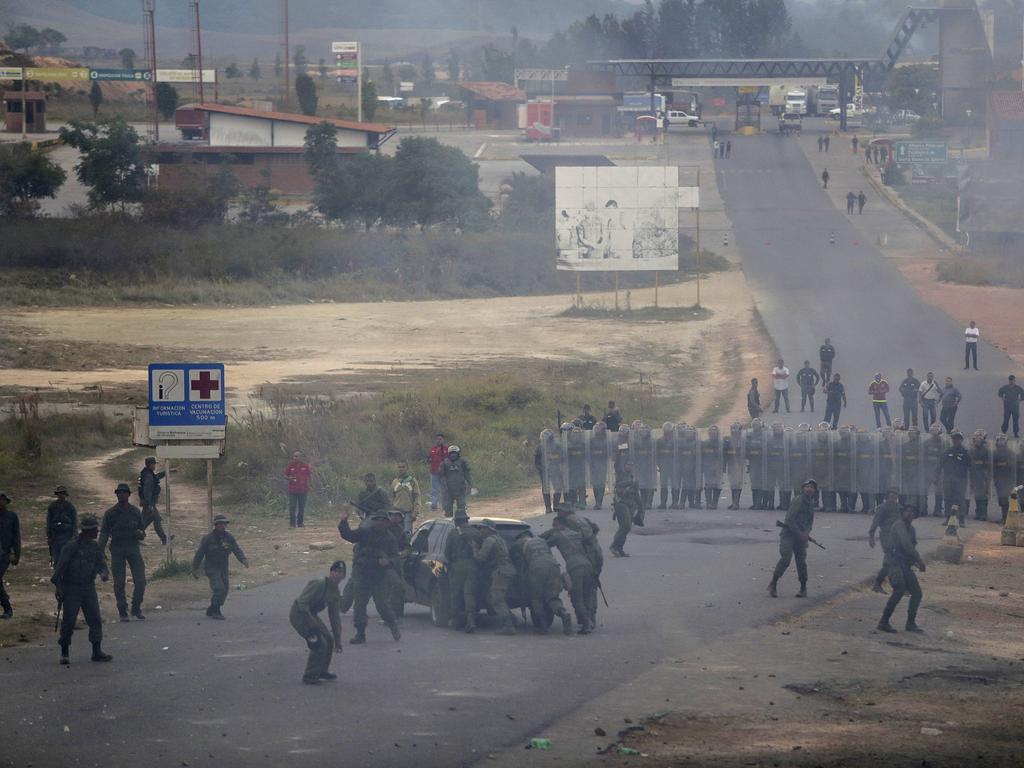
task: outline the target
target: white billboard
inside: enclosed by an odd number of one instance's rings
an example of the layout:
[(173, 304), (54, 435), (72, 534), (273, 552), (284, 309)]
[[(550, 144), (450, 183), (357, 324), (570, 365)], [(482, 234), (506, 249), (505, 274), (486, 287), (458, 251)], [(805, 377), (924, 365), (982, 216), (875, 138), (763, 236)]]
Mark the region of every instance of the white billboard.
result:
[(572, 271), (605, 271), (678, 270), (678, 241), (679, 207), (694, 208), (699, 206), (698, 188), (678, 187), (678, 167), (643, 166), (639, 167), (556, 167), (556, 212), (557, 269)]
[[(181, 82), (190, 83), (194, 82), (198, 79), (195, 70), (191, 69), (156, 69), (156, 82)], [(217, 79), (216, 76), (216, 69), (208, 69), (204, 68), (202, 71), (202, 83), (215, 83)]]

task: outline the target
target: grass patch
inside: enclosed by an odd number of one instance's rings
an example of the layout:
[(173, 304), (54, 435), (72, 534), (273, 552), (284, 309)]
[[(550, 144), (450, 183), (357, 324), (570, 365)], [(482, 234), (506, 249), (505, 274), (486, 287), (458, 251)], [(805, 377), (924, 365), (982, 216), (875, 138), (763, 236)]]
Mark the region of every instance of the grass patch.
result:
[[(636, 371), (592, 363), (537, 363), (525, 361), (498, 374), (472, 370), (412, 375), (393, 384), (380, 394), (310, 397), (308, 387), (277, 391), (270, 409), (252, 409), (236, 415), (230, 429), (225, 460), (218, 465), (218, 488), (227, 499), (276, 513), (285, 503), (284, 469), (294, 448), (304, 450), (314, 463), (313, 486), (307, 510), (311, 516), (333, 514), (362, 487), (361, 476), (373, 470), (383, 486), (389, 483), (398, 460), (408, 460), (426, 495), (430, 489), (425, 457), (436, 433), (443, 432), (451, 443), (458, 444), (472, 469), (474, 484), (486, 498), (528, 487), (534, 482), (533, 451), (542, 428), (576, 417), (586, 401), (599, 413), (608, 399), (615, 399), (627, 420), (641, 418), (654, 425), (677, 417), (685, 403), (677, 394), (664, 394)], [(182, 472), (200, 481), (202, 470), (199, 461), (184, 464)]]
[(957, 212), (956, 197), (957, 192), (955, 184), (939, 183), (930, 184), (908, 184), (897, 189), (902, 200), (922, 216), (941, 228), (948, 235), (956, 239)]
[(156, 569), (151, 574), (150, 578), (155, 579), (162, 579), (185, 578), (190, 577), (191, 573), (191, 561), (187, 559), (181, 559), (173, 558), (171, 559), (164, 559)]
[(581, 306), (572, 306), (560, 313), (558, 317), (615, 320), (630, 322), (685, 322), (709, 319), (715, 313), (706, 307), (689, 306), (673, 307), (645, 307), (637, 309), (616, 309), (601, 302)]
[(993, 265), (987, 261), (974, 257), (962, 256), (951, 260), (941, 261), (936, 264), (936, 273), (939, 280), (943, 282), (966, 285), (983, 286), (994, 285), (998, 283)]

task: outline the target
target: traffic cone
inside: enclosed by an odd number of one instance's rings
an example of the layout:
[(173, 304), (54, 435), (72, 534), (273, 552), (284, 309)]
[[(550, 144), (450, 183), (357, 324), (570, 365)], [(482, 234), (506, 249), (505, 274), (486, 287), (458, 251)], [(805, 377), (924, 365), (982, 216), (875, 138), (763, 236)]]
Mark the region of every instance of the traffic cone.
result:
[(829, 237), (829, 241), (830, 245), (835, 245), (836, 240), (835, 239), (835, 234), (834, 232), (830, 232)]
[(1019, 486), (1010, 494), (1007, 517), (1001, 535), (1001, 544), (1007, 546), (1024, 546), (1024, 521), (1022, 517), (1018, 493), (1024, 486)]
[(942, 542), (936, 552), (937, 557), (949, 563), (957, 564), (961, 562), (963, 553), (964, 546), (959, 537), (959, 521), (956, 513), (958, 510), (954, 506), (953, 513), (948, 518), (945, 525), (945, 532)]

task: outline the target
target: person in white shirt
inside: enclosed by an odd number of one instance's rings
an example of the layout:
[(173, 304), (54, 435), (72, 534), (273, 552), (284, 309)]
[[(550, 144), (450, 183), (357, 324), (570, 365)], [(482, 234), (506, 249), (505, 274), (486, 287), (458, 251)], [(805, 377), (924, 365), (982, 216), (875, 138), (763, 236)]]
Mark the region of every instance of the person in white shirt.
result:
[(932, 423), (936, 422), (937, 414), (937, 403), (941, 399), (942, 393), (941, 387), (934, 377), (934, 373), (929, 371), (925, 381), (920, 383), (919, 392), (919, 397), (922, 409), (923, 432), (928, 432)]
[(977, 350), (980, 331), (975, 325), (975, 321), (971, 320), (968, 327), (965, 330), (965, 370), (969, 369), (972, 358), (974, 370), (978, 370)]
[(779, 413), (780, 398), (785, 401), (786, 413), (790, 413), (790, 407), (788, 395), (788, 391), (790, 371), (784, 364), (783, 360), (779, 359), (776, 366), (772, 372), (775, 397), (773, 413)]

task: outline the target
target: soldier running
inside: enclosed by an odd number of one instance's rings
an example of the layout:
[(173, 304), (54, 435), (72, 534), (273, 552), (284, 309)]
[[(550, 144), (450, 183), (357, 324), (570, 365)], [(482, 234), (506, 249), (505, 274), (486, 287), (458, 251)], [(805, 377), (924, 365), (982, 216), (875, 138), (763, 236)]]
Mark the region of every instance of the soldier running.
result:
[(770, 597), (777, 597), (777, 584), (795, 556), (800, 589), (795, 597), (804, 598), (807, 594), (807, 582), (808, 578), (806, 560), (807, 547), (814, 520), (813, 502), (817, 487), (816, 480), (808, 479), (802, 485), (800, 495), (792, 500), (780, 533), (780, 558), (774, 570), (772, 580), (769, 586)]
[(227, 530), (227, 526), (230, 521), (224, 514), (217, 514), (213, 520), (213, 530), (202, 538), (193, 557), (191, 572), (194, 579), (199, 579), (199, 569), (202, 564), (211, 589), (211, 600), (205, 616), (222, 621), (224, 617), (220, 610), (224, 603), (230, 590), (229, 569), (229, 558), (232, 553), (245, 568), (250, 567), (247, 558), (235, 539)]
[[(333, 653), (341, 653), (343, 649), (341, 642), (340, 597), (338, 586), (347, 573), (345, 563), (339, 560), (332, 564), (327, 577), (310, 581), (292, 605), (289, 618), (291, 625), (307, 644), (309, 652), (302, 682), (309, 685), (319, 684), (324, 680), (335, 680), (337, 675), (329, 671)], [(327, 629), (319, 615), (326, 608), (332, 630)]]
[(99, 548), (104, 551), (109, 539), (110, 545), (110, 566), (114, 581), (114, 592), (120, 621), (125, 622), (129, 621), (126, 594), (126, 565), (131, 571), (133, 582), (133, 592), (131, 606), (131, 615), (140, 621), (146, 619), (141, 610), (146, 584), (145, 564), (139, 548), (139, 543), (145, 536), (141, 510), (128, 502), (132, 491), (127, 483), (120, 483), (115, 490), (117, 504), (106, 511), (103, 517), (99, 537)]
[(162, 519), (158, 509), (158, 504), (161, 491), (160, 480), (166, 476), (166, 471), (155, 472), (156, 461), (155, 457), (147, 457), (138, 479), (138, 491), (142, 517), (142, 530), (144, 530), (152, 523), (155, 532), (163, 545), (167, 545), (167, 537), (162, 525)]
[(874, 548), (876, 531), (878, 532), (883, 554), (883, 564), (875, 579), (873, 586), (873, 591), (884, 594), (883, 583), (888, 574), (888, 552), (891, 544), (890, 533), (892, 526), (900, 516), (899, 493), (898, 488), (890, 488), (886, 495), (886, 500), (875, 508), (868, 536), (869, 547)]
[(897, 632), (890, 624), (891, 617), (900, 601), (906, 593), (910, 592), (910, 597), (905, 628), (907, 632), (920, 633), (924, 632), (916, 625), (916, 615), (923, 595), (918, 579), (910, 567), (915, 564), (922, 573), (926, 570), (925, 564), (916, 549), (917, 538), (913, 525), (916, 510), (908, 504), (902, 508), (900, 517), (891, 525), (887, 555), (887, 568), (892, 591), (877, 627), (879, 631), (890, 633)]

